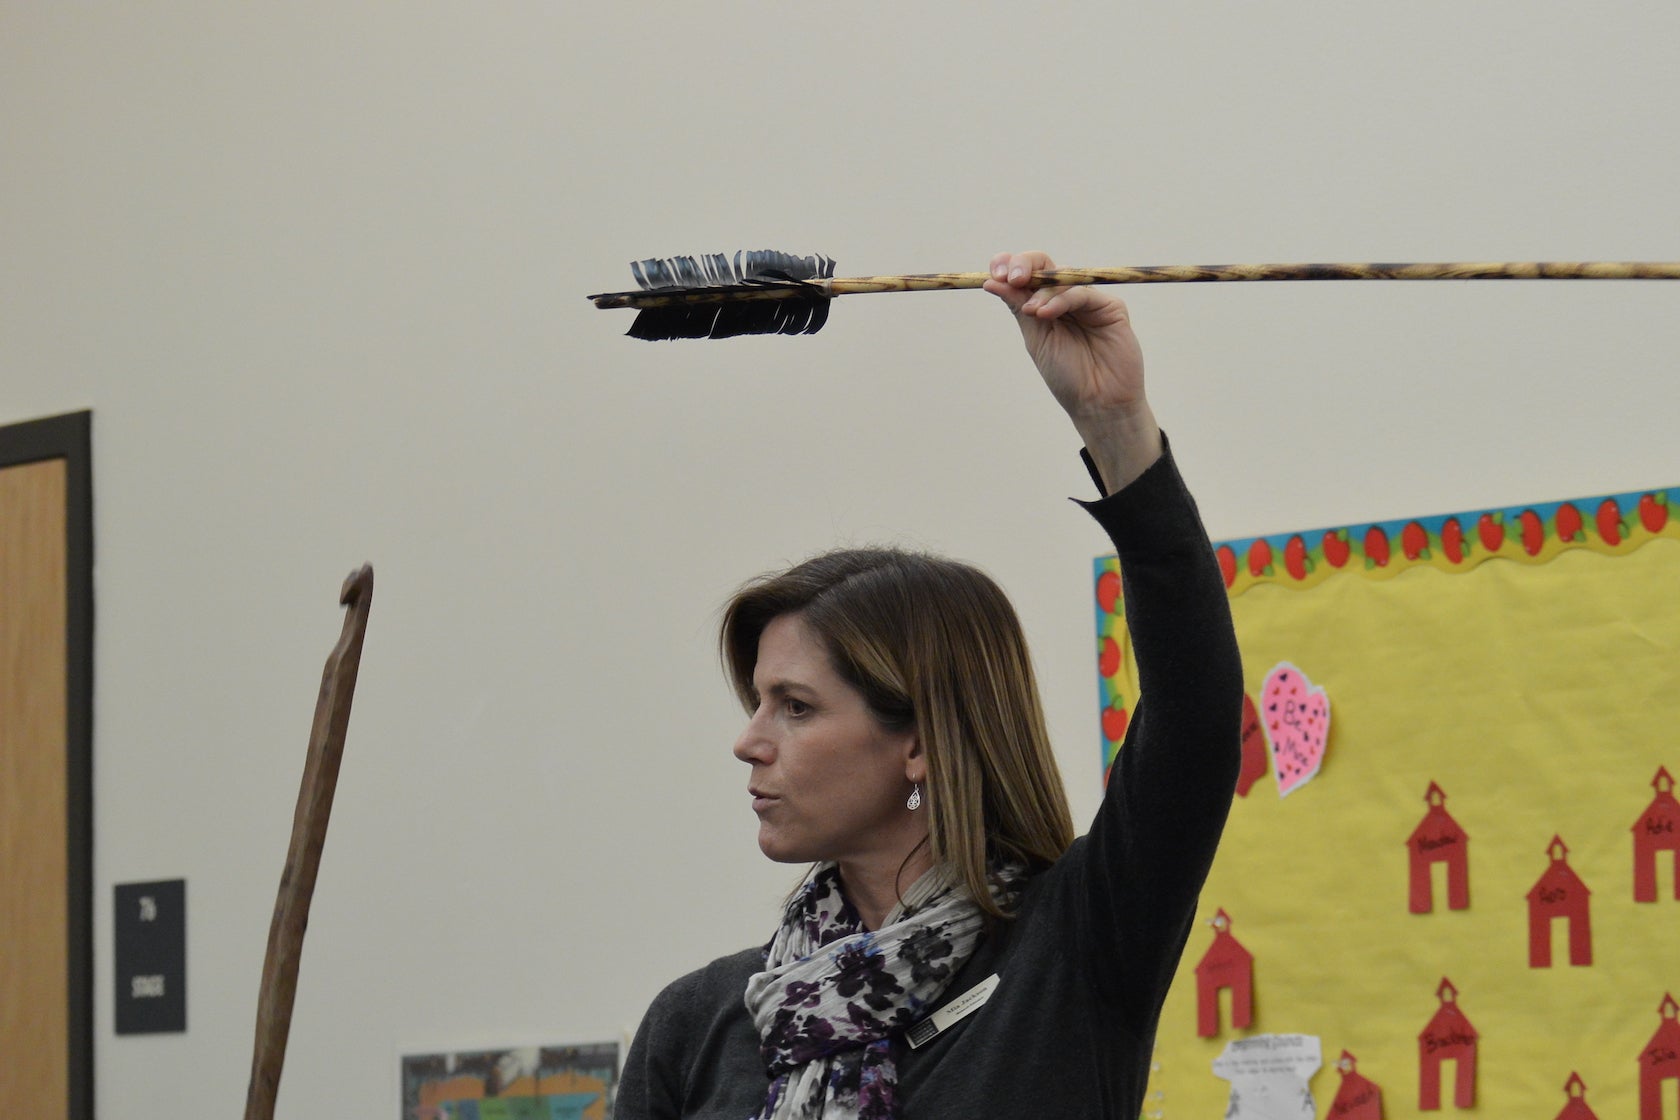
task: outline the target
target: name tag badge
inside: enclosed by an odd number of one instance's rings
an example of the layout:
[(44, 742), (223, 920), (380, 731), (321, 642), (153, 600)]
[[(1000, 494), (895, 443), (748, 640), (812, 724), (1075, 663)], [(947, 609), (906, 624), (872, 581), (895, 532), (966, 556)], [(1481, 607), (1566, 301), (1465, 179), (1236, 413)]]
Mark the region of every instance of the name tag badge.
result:
[(999, 974), (994, 974), (910, 1028), (906, 1036), (911, 1048), (918, 1048), (965, 1017), (975, 1012), (987, 1002), (1000, 980)]

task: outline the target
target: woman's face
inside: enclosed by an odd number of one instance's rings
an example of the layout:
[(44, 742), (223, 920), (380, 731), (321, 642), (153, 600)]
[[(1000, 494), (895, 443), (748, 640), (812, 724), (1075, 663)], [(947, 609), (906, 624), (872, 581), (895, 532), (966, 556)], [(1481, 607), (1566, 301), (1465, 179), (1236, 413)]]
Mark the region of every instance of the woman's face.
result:
[(766, 856), (779, 862), (836, 861), (845, 864), (876, 859), (896, 865), (926, 832), (926, 812), (910, 812), (905, 805), (913, 781), (925, 781), (925, 763), (913, 731), (893, 732), (882, 727), (858, 690), (835, 673), (823, 644), (812, 635), (798, 613), (775, 617), (761, 634), (753, 680), (758, 706), (734, 747), (735, 756), (753, 767), (748, 787), (759, 822), (759, 846)]

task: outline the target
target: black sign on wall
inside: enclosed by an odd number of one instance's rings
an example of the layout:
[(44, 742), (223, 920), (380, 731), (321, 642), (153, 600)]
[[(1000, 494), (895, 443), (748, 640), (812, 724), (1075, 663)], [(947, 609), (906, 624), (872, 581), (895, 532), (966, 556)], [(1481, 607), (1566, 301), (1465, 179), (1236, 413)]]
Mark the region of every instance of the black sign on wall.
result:
[(115, 885), (115, 1032), (119, 1035), (186, 1031), (185, 934), (185, 880)]

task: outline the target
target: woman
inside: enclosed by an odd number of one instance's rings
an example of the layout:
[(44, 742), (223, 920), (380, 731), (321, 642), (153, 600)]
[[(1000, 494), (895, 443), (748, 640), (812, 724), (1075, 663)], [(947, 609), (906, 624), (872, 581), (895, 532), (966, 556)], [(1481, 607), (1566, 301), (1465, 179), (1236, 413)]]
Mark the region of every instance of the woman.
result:
[(748, 585), (727, 608), (721, 640), (728, 671), (751, 717), (734, 750), (748, 764), (761, 850), (777, 861), (818, 863), (768, 945), (723, 958), (667, 987), (649, 1010), (628, 1056), (616, 1110), (620, 1118), (832, 1118), (1138, 1117), (1156, 1026), (1228, 810), (1238, 768), (1242, 676), (1222, 582), (1212, 551), (1144, 395), (1142, 357), (1123, 302), (1095, 287), (1030, 290), (1029, 273), (1055, 266), (1042, 252), (994, 257), (987, 288), (1012, 308), (1038, 371), (1079, 432), (1103, 499), (1083, 505), (1111, 535), (1120, 558), (1143, 697), (1088, 835), (1075, 841), (1017, 620), (995, 584), (964, 564), (890, 550), (834, 552)]

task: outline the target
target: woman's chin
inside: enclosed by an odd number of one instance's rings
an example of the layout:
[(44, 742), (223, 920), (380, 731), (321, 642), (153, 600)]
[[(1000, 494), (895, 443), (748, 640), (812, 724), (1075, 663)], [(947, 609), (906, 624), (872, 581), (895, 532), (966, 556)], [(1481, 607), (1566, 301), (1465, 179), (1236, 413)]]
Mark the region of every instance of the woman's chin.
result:
[(761, 828), (758, 842), (762, 855), (774, 862), (791, 864), (816, 862), (817, 858), (805, 852), (796, 846), (766, 830)]

